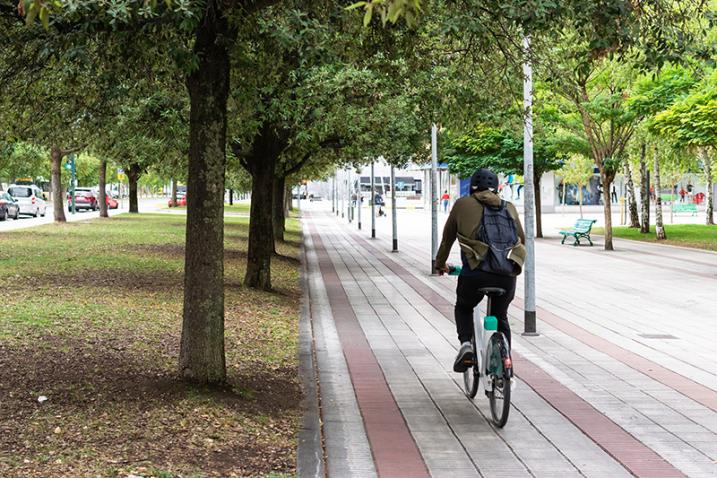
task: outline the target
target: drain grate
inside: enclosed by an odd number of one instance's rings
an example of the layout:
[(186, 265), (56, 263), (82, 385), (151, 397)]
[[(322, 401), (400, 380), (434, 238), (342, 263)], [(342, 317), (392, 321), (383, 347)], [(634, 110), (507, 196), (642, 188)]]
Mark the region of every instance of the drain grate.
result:
[(641, 337), (648, 339), (673, 339), (675, 340), (679, 338), (669, 334), (637, 334)]

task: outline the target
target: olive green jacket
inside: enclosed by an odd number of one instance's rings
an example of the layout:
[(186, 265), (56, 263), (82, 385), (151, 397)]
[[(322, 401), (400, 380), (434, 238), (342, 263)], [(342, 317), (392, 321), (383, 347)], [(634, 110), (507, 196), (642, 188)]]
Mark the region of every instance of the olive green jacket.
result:
[[(486, 190), (461, 198), (456, 201), (444, 226), (442, 241), (438, 250), (434, 267), (439, 270), (445, 268), (452, 245), (458, 239), (461, 250), (465, 254), (471, 269), (476, 269), (489, 249), (489, 245), (475, 239), (477, 232), (482, 220), (484, 204), (493, 207), (498, 207), (501, 202), (500, 196), (490, 191)], [(518, 267), (521, 272), (526, 253), (525, 246), (525, 237), (518, 213), (514, 205), (508, 201), (506, 206), (510, 215), (514, 220), (519, 241), (510, 252), (508, 256)]]

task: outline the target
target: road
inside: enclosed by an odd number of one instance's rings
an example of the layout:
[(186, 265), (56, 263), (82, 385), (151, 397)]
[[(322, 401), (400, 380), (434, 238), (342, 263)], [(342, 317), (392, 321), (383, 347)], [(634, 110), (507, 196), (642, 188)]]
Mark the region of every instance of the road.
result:
[[(54, 217), (51, 203), (48, 203), (47, 213), (45, 217), (20, 216), (19, 220), (8, 219), (0, 223), (0, 233), (9, 231), (29, 228), (47, 224), (53, 223)], [(140, 198), (139, 205), (140, 212), (158, 212), (162, 207), (166, 206), (166, 198)], [(66, 210), (65, 212), (67, 221), (70, 222), (86, 220), (99, 217), (99, 211), (83, 211), (72, 214)], [(121, 208), (109, 211), (109, 215), (112, 216), (126, 212), (128, 209), (128, 202), (126, 198), (122, 201)]]

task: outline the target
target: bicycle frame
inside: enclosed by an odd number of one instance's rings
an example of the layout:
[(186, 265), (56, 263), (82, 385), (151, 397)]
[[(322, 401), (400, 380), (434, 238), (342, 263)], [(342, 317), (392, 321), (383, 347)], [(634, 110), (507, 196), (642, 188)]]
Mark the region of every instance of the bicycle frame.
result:
[(486, 312), (485, 316), (481, 315), (479, 306), (474, 309), (473, 323), (474, 327), (473, 345), (475, 356), (480, 374), (480, 382), (486, 392), (492, 391), (492, 383), (488, 378), (488, 374), (485, 365), (487, 362), (487, 349), (486, 345), (497, 331), (494, 331), (486, 337), (484, 326), (484, 317), (489, 315), (491, 308), (491, 297), (486, 296)]

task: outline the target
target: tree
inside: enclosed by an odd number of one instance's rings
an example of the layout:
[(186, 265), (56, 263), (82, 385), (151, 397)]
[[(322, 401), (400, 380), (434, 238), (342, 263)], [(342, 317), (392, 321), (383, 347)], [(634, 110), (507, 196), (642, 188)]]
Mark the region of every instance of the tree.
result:
[[(582, 205), (583, 203), (583, 195), (582, 190), (589, 182), (594, 175), (594, 162), (589, 158), (580, 154), (573, 154), (567, 159), (558, 173), (563, 179), (564, 185), (569, 183), (578, 185), (578, 196), (580, 213), (580, 217), (583, 217)], [(565, 201), (566, 197), (566, 193), (564, 188), (563, 196)]]
[[(469, 133), (454, 137), (449, 137), (448, 144), (443, 151), (443, 160), (449, 164), (449, 170), (463, 178), (470, 177), (475, 170), (485, 167), (499, 173), (508, 174), (522, 174), (523, 168), (523, 137), (511, 129), (490, 127), (484, 124), (480, 124)], [(545, 172), (559, 169), (563, 156), (549, 140), (536, 135), (534, 145), (534, 181), (536, 190), (540, 191), (541, 178)], [(539, 194), (536, 194), (536, 237), (542, 237), (541, 205)]]
[[(627, 105), (639, 117), (644, 119), (648, 131), (655, 130), (652, 126), (655, 115), (686, 95), (695, 83), (693, 76), (685, 68), (678, 66), (669, 66), (653, 75), (647, 75), (637, 81)], [(646, 132), (641, 132), (640, 163), (643, 219), (640, 232), (649, 233), (649, 193), (647, 184), (649, 176), (646, 159), (646, 141), (651, 139)], [(666, 239), (662, 213), (662, 201), (660, 193), (661, 184), (660, 171), (660, 156), (655, 145), (653, 160), (656, 206), (656, 233), (658, 241)]]
[(706, 224), (714, 225), (713, 186), (714, 182), (711, 152), (717, 145), (717, 73), (700, 82), (688, 96), (676, 102), (672, 106), (656, 115), (653, 122), (653, 130), (678, 147), (689, 147), (697, 150), (703, 171), (707, 187), (706, 201), (707, 205), (706, 214)]

